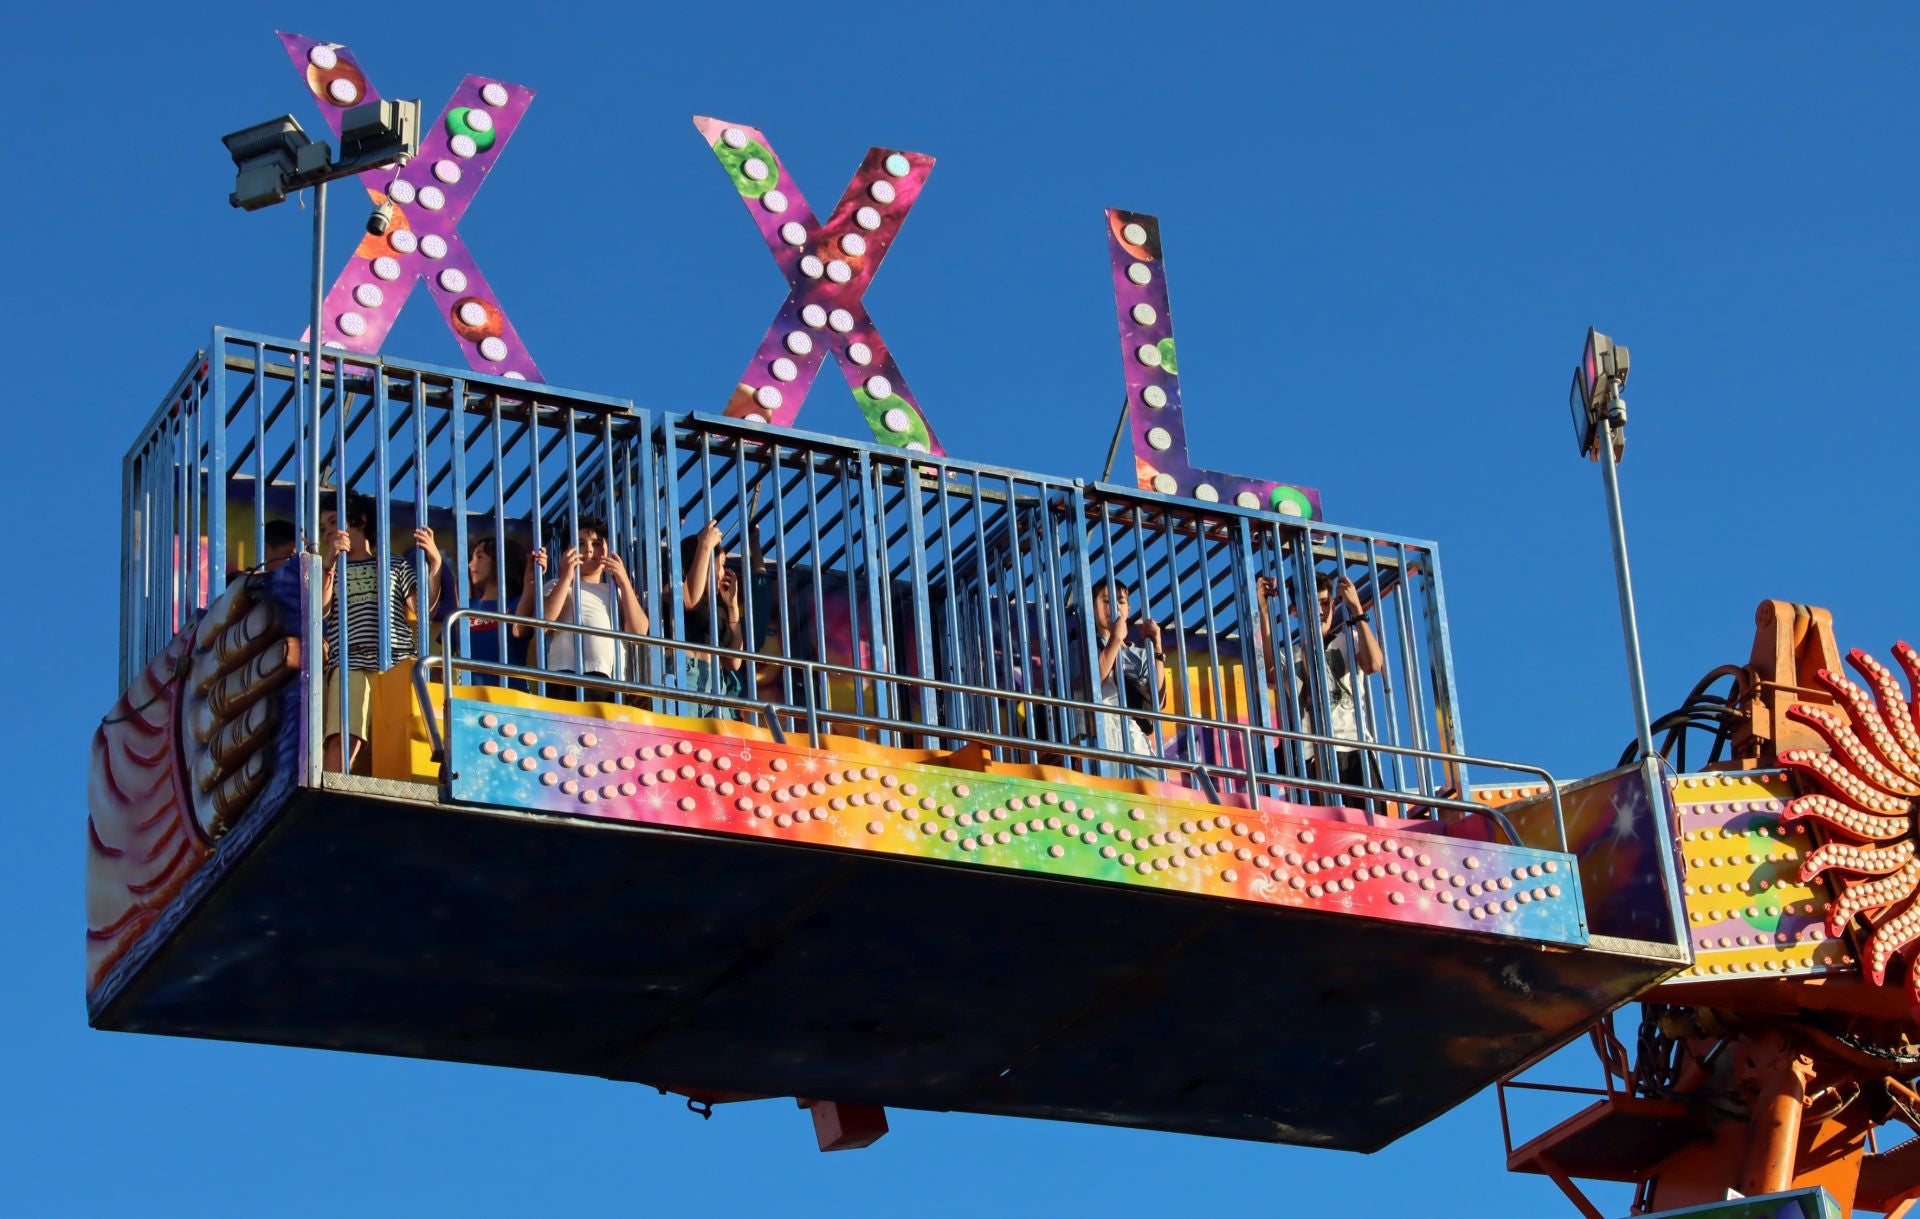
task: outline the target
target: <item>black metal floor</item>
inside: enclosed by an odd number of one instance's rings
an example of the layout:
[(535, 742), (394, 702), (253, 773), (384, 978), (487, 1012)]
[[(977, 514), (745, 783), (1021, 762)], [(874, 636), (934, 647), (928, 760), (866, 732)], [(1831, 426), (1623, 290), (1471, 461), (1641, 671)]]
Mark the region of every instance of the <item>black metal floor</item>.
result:
[(385, 1053), (599, 1075), (674, 1086), (1085, 1121), (1370, 1151), (1425, 1123), (1684, 963), (1629, 951), (1569, 950), (1345, 917), (825, 850), (311, 790), (264, 823), (241, 827), (183, 897), (176, 916), (105, 984), (94, 1022), (101, 1028)]

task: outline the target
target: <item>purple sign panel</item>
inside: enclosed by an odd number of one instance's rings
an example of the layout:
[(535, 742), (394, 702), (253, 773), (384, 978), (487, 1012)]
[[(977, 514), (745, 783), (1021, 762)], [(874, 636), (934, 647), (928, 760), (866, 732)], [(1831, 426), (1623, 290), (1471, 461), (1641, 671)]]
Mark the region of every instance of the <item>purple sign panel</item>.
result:
[(1323, 517), (1318, 490), (1204, 469), (1192, 464), (1185, 428), (1159, 221), (1151, 215), (1107, 209), (1107, 228), (1137, 485), (1156, 492), (1273, 511), (1303, 518)]
[(945, 453), (864, 304), (864, 295), (935, 163), (926, 154), (871, 148), (824, 225), (814, 214), (797, 184), (761, 130), (697, 115), (694, 121), (742, 199), (787, 282), (790, 290), (725, 408), (727, 416), (791, 427), (828, 351), (833, 353), (877, 442), (911, 451)]
[[(377, 353), (419, 279), (424, 279), (441, 316), (457, 338), (469, 365), (480, 373), (536, 381), (544, 379), (458, 232), (460, 221), (524, 115), (534, 92), (522, 86), (468, 75), (437, 119), (424, 129), (419, 153), (406, 166), (374, 169), (359, 175), (375, 204), (391, 201), (396, 210), (385, 235), (367, 235), (324, 299), (321, 338), (326, 344), (362, 353)], [(346, 109), (381, 98), (347, 46), (284, 33), (279, 38), (338, 138)]]

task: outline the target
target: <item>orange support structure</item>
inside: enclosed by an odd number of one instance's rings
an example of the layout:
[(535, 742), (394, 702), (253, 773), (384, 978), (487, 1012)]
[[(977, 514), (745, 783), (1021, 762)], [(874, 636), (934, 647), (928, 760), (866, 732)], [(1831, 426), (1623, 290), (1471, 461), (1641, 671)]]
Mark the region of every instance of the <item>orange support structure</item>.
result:
[(1813, 1062), (1803, 1054), (1796, 1053), (1784, 1037), (1774, 1033), (1747, 1045), (1743, 1057), (1752, 1071), (1751, 1086), (1754, 1094), (1749, 1139), (1741, 1173), (1740, 1191), (1749, 1196), (1783, 1192), (1793, 1186), (1807, 1084), (1813, 1075)]
[(1750, 764), (1769, 764), (1782, 748), (1826, 748), (1823, 739), (1809, 727), (1788, 718), (1785, 712), (1796, 702), (1831, 704), (1834, 699), (1814, 678), (1821, 669), (1840, 670), (1840, 658), (1828, 609), (1768, 599), (1757, 608), (1755, 637), (1742, 692), (1748, 695), (1748, 716), (1733, 737), (1733, 756)]

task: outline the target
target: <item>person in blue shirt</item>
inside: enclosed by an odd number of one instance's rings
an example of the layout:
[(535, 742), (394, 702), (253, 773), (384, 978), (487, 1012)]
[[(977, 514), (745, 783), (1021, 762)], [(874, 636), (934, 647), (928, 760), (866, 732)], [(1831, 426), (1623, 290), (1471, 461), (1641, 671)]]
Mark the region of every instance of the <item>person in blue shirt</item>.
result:
[[(528, 550), (509, 538), (497, 549), (495, 538), (488, 536), (474, 540), (468, 558), (469, 598), (467, 608), (487, 612), (502, 612), (502, 605), (512, 603), (510, 613), (523, 617), (539, 617), (536, 594), (547, 560), (545, 549)], [(470, 638), (466, 654), (472, 660), (526, 667), (533, 628), (483, 618), (469, 620)], [(499, 675), (474, 672), (468, 679), (475, 685), (503, 685)], [(521, 679), (509, 679), (503, 683), (517, 689), (528, 688)], [(504, 549), (504, 563), (499, 555)]]

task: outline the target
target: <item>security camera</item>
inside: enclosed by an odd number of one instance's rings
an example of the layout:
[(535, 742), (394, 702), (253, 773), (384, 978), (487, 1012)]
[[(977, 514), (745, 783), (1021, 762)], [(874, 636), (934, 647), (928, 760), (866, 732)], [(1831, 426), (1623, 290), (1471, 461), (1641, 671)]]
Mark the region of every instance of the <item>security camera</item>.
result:
[(389, 200), (380, 203), (372, 212), (367, 221), (366, 230), (370, 235), (377, 236), (384, 235), (391, 224), (396, 211), (395, 205)]

